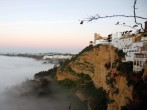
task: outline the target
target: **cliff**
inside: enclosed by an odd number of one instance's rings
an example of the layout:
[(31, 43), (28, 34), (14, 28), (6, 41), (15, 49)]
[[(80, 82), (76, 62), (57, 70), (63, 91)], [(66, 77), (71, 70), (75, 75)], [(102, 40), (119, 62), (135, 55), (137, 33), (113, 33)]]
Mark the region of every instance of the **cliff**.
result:
[[(93, 83), (96, 88), (101, 88), (101, 87), (106, 91), (107, 95), (107, 97), (109, 100), (107, 109), (110, 110), (121, 110), (122, 107), (125, 107), (128, 100), (132, 100), (132, 86), (128, 86), (128, 82), (126, 79), (125, 75), (120, 72), (122, 71), (119, 71), (119, 68), (121, 60), (123, 60), (122, 56), (119, 54), (117, 49), (111, 46), (105, 45), (99, 45), (94, 47), (90, 46), (86, 48), (81, 52), (74, 58), (62, 67), (62, 66), (58, 68), (56, 75), (57, 80), (61, 80), (70, 79), (76, 82), (78, 79), (78, 75), (76, 74), (86, 74), (90, 76)], [(87, 99), (90, 97), (86, 96), (81, 96), (82, 92), (79, 96), (79, 93), (78, 96), (83, 97)]]
[(144, 71), (136, 72), (138, 73), (133, 72), (133, 62), (123, 62), (125, 54), (120, 50), (109, 45), (99, 45), (95, 46), (89, 45), (73, 58), (70, 60), (68, 60), (60, 65), (59, 67), (55, 67), (47, 71), (43, 71), (36, 74), (35, 74), (34, 78), (40, 80), (45, 78), (50, 79), (49, 77), (55, 78), (58, 83), (58, 84), (74, 90), (74, 94), (82, 101), (77, 105), (82, 105), (83, 109), (79, 108), (76, 109), (79, 110), (147, 110), (146, 101), (147, 103), (147, 64), (145, 65), (145, 69)]

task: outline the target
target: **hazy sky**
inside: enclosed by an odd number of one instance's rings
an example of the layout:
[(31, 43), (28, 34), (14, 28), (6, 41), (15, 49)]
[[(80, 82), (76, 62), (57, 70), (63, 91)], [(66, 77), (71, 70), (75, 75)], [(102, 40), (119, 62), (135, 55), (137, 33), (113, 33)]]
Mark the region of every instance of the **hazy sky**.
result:
[[(125, 28), (121, 26), (116, 26), (115, 24), (117, 21), (124, 22), (129, 25), (133, 25), (134, 21), (133, 19), (123, 18), (101, 19), (97, 21), (94, 21), (90, 23), (85, 23), (84, 25), (80, 25), (78, 20), (89, 17), (98, 13), (102, 16), (116, 14), (120, 14), (133, 15), (133, 8), (132, 8), (134, 0), (0, 0), (0, 52), (7, 51), (11, 52), (16, 51), (31, 51), (33, 49), (32, 51), (49, 51), (70, 52), (79, 51), (83, 48), (88, 45), (90, 40), (93, 40), (94, 33), (99, 33), (104, 36), (106, 36), (111, 33), (118, 32), (116, 31), (130, 30), (129, 28)], [(137, 9), (136, 11), (139, 16), (147, 17), (147, 0), (137, 0)], [(138, 20), (143, 23), (143, 20)]]

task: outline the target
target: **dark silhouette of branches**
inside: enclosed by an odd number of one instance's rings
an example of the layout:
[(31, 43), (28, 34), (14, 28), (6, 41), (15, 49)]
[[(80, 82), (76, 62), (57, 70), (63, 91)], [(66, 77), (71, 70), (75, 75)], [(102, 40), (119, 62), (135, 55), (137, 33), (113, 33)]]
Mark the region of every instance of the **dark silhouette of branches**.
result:
[[(134, 0), (133, 11), (133, 15), (120, 15), (122, 14), (118, 15), (111, 15), (107, 16), (109, 15), (105, 16), (101, 16), (98, 14), (97, 14), (94, 16), (92, 16), (88, 18), (86, 18), (82, 20), (80, 20), (80, 24), (83, 24), (85, 22), (89, 22), (100, 19), (109, 18), (121, 17), (128, 18), (134, 18), (135, 23), (137, 26), (136, 26), (137, 28), (140, 24), (141, 29), (144, 30), (142, 24), (137, 22), (137, 19), (140, 19), (147, 20), (147, 18), (139, 16), (136, 15), (136, 8), (137, 10), (136, 6), (137, 0)], [(122, 25), (125, 26), (129, 27), (134, 28), (135, 25), (133, 26), (128, 26), (124, 24)], [(119, 25), (119, 22), (115, 23), (117, 24), (118, 23)]]
[(138, 27), (138, 25), (131, 26), (124, 24), (126, 23), (119, 24), (121, 23), (117, 23), (114, 25), (121, 25), (125, 27), (127, 27), (137, 30), (138, 30), (138, 29), (134, 27)]
[(135, 9), (136, 10), (137, 9), (136, 6), (137, 0), (134, 0), (134, 7), (133, 5), (134, 13), (134, 19), (136, 24), (141, 26), (141, 29), (144, 30), (142, 24), (137, 22), (136, 13)]

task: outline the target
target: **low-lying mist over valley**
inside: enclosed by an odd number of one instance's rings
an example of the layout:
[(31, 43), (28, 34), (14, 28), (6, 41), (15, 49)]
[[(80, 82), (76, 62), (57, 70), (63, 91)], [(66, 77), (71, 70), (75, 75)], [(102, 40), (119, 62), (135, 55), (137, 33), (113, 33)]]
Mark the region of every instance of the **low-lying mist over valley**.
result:
[(16, 57), (12, 57), (0, 56), (0, 67), (1, 71), (0, 78), (1, 76), (0, 85), (0, 110), (50, 110), (67, 110), (71, 102), (72, 104), (72, 92), (64, 90), (56, 85), (56, 83), (52, 81), (50, 83), (45, 91), (49, 92), (48, 93), (47, 95), (43, 96), (40, 93), (43, 91), (37, 89), (38, 85), (38, 82), (33, 81), (34, 74), (41, 71), (48, 70), (48, 69), (53, 67), (53, 64), (42, 64), (42, 62), (41, 61), (37, 61), (33, 59)]
[[(32, 82), (28, 80), (28, 81), (23, 83), (19, 85), (13, 86), (9, 88), (6, 89), (5, 92), (1, 93), (0, 98), (0, 109), (3, 110), (69, 110), (70, 105), (73, 109), (75, 107), (74, 103), (74, 97), (72, 91), (68, 90), (65, 90), (65, 88), (60, 88), (62, 87), (56, 86), (58, 85), (54, 83), (56, 82), (50, 82), (52, 83), (48, 85), (48, 89), (47, 90), (38, 90), (33, 87), (37, 85), (37, 83), (36, 81), (34, 85), (32, 80)], [(46, 94), (44, 94), (45, 91), (48, 93)]]

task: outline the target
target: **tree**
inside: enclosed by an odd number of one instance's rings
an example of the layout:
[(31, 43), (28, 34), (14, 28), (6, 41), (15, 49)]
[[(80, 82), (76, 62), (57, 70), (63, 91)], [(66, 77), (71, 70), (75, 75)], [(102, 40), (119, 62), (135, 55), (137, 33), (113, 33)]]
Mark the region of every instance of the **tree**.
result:
[(89, 45), (93, 45), (93, 41), (91, 41), (90, 40)]
[(145, 30), (142, 25), (142, 23), (137, 22), (137, 19), (140, 19), (147, 20), (147, 18), (139, 16), (136, 15), (136, 8), (137, 10), (136, 6), (137, 0), (134, 0), (133, 11), (133, 15), (120, 15), (122, 14), (118, 15), (111, 15), (101, 16), (98, 14), (97, 14), (94, 16), (92, 16), (88, 18), (81, 20), (80, 19), (80, 24), (83, 24), (85, 22), (90, 22), (96, 20), (107, 18), (123, 17), (128, 18), (134, 18), (134, 21), (135, 25), (133, 26), (129, 26), (124, 23), (120, 24), (118, 21), (115, 25), (121, 25), (135, 29), (137, 29), (134, 27), (140, 27), (142, 31), (146, 31)]

